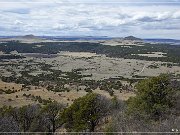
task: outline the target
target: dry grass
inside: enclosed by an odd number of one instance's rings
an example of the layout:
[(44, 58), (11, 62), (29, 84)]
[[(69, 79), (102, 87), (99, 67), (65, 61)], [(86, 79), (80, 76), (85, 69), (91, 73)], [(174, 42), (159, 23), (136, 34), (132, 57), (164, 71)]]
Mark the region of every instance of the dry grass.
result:
[(17, 90), (18, 91), (22, 89), (22, 84), (10, 83), (4, 82), (0, 80), (0, 89), (6, 90), (10, 89), (11, 90)]
[[(48, 100), (49, 98), (56, 101), (60, 103), (67, 104), (72, 104), (74, 100), (78, 98), (86, 95), (88, 93), (83, 90), (78, 91), (74, 90), (72, 90), (68, 92), (57, 92), (49, 91), (44, 88), (40, 88), (36, 89), (35, 88), (34, 86), (31, 86), (31, 90), (27, 91), (27, 90), (20, 91), (10, 94), (1, 94), (0, 97), (0, 107), (4, 106), (5, 105), (10, 106), (10, 105), (14, 107), (20, 107), (26, 105), (39, 103), (30, 98), (28, 98), (22, 95), (25, 93), (27, 95), (32, 94), (30, 95), (39, 96), (43, 99)], [(114, 91), (114, 95), (118, 97), (116, 98), (123, 100), (127, 100), (129, 97), (134, 96), (135, 96), (135, 94), (131, 92), (125, 93), (126, 92), (121, 93), (118, 91)], [(109, 94), (109, 93), (103, 90), (97, 89), (92, 91), (95, 93), (97, 93), (102, 95), (108, 98), (112, 98)], [(15, 84), (13, 85), (17, 85), (19, 84)], [(11, 85), (13, 84), (12, 82)]]

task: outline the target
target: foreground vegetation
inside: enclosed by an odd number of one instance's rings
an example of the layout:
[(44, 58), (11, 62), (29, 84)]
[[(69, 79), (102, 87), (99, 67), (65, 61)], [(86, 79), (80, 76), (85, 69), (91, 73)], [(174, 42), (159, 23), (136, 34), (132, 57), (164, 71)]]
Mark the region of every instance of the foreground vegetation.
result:
[(18, 108), (9, 107), (5, 106), (0, 109), (0, 131), (3, 132), (47, 132), (51, 133), (59, 131), (66, 131), (70, 132), (74, 131), (81, 132), (94, 132), (103, 131), (108, 133), (113, 132), (157, 132), (169, 132), (176, 131), (180, 130), (180, 86), (179, 82), (171, 79), (170, 75), (160, 75), (160, 76), (147, 79), (140, 81), (136, 86), (136, 97), (131, 97), (127, 102), (119, 101), (115, 96), (111, 99), (106, 98), (101, 95), (90, 92), (86, 95), (75, 100), (72, 104), (68, 106), (58, 103), (54, 101), (48, 103), (44, 105), (33, 105), (25, 106)]

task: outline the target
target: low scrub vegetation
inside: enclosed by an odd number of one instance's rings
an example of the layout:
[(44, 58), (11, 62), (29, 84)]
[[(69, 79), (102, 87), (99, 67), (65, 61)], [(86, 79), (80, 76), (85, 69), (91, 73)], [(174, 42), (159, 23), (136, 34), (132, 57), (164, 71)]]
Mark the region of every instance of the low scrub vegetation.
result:
[[(5, 106), (0, 109), (0, 132), (17, 132), (21, 131), (26, 132), (46, 132), (53, 133), (57, 131), (80, 132), (105, 132), (108, 134), (113, 134), (110, 132), (174, 132), (180, 130), (180, 86), (179, 82), (171, 79), (170, 75), (160, 75), (160, 76), (147, 79), (140, 81), (136, 86), (136, 96), (131, 98), (127, 101), (120, 101), (114, 95), (111, 99), (101, 96), (103, 95), (96, 94), (91, 91), (86, 95), (75, 100), (72, 104), (68, 106), (58, 103), (54, 101), (48, 103), (44, 105), (33, 105), (25, 106), (18, 108), (9, 107)], [(120, 87), (121, 85), (117, 82), (116, 84)]]

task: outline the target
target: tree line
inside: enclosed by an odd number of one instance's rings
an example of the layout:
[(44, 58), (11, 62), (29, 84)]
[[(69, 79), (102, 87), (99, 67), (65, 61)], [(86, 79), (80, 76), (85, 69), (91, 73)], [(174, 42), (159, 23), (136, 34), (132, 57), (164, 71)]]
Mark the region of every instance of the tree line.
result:
[[(85, 42), (81, 43), (73, 42), (53, 42), (33, 43), (29, 44), (23, 43), (16, 41), (11, 41), (9, 42), (0, 44), (0, 50), (6, 53), (10, 53), (10, 52), (15, 50), (20, 53), (33, 53), (52, 54), (56, 54), (60, 52), (60, 51), (81, 52), (90, 52), (100, 54), (105, 54), (106, 56), (113, 57), (129, 59), (136, 59), (145, 60), (156, 61), (171, 62), (180, 64), (179, 62), (180, 60), (180, 46), (175, 45), (163, 44), (158, 44), (142, 43), (143, 46), (128, 45), (131, 46), (130, 48), (121, 46), (117, 46), (103, 45), (99, 43), (93, 43)], [(136, 54), (146, 54), (150, 52), (162, 52), (165, 57), (154, 57), (140, 56)], [(41, 44), (42, 46), (36, 49), (36, 45), (38, 45)]]

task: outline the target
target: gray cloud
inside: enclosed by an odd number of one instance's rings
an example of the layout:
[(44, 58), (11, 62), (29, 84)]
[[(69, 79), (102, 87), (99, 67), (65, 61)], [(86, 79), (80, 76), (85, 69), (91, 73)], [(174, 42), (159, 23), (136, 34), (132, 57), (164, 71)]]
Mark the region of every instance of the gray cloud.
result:
[[(168, 4), (158, 5), (153, 5), (145, 4), (142, 6), (135, 4), (123, 5), (118, 3), (116, 4), (112, 2), (114, 4), (98, 4), (93, 0), (89, 1), (95, 4), (88, 4), (87, 0), (85, 4), (80, 0), (78, 4), (73, 3), (72, 5), (72, 0), (66, 1), (57, 0), (53, 1), (47, 0), (43, 1), (37, 0), (32, 0), (27, 3), (22, 0), (18, 2), (8, 0), (0, 5), (0, 25), (1, 31), (4, 30), (1, 34), (8, 34), (6, 35), (15, 34), (24, 34), (29, 33), (41, 35), (41, 34), (64, 35), (98, 35), (98, 34), (110, 36), (118, 36), (134, 34), (141, 36), (140, 32), (144, 32), (144, 36), (148, 36), (155, 35), (159, 37), (159, 29), (164, 30), (160, 35), (168, 36), (167, 35), (168, 32), (175, 33), (174, 37), (178, 37), (179, 32), (178, 31), (180, 24), (180, 10), (179, 5), (175, 5), (170, 7)], [(160, 2), (180, 2), (180, 1), (165, 0)], [(143, 2), (148, 2), (147, 0), (143, 0)], [(132, 3), (132, 0), (127, 1)], [(156, 0), (151, 2), (157, 2)], [(123, 2), (123, 0), (121, 1), (118, 2)], [(135, 31), (139, 31), (139, 33)]]

